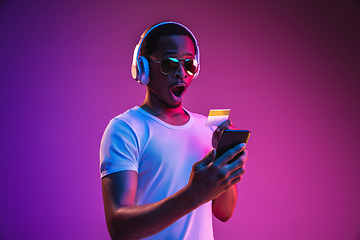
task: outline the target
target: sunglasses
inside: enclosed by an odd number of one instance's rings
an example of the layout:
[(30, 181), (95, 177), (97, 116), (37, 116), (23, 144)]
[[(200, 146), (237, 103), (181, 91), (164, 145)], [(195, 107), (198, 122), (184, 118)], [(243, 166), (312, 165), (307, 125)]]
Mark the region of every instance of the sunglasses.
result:
[(198, 63), (197, 60), (193, 59), (189, 59), (171, 58), (167, 58), (160, 61), (156, 61), (151, 59), (151, 61), (155, 62), (160, 64), (160, 68), (161, 72), (165, 75), (169, 75), (175, 72), (178, 68), (180, 64), (180, 62), (181, 62), (185, 63), (183, 65), (186, 71), (189, 75), (194, 75), (197, 71), (198, 67)]

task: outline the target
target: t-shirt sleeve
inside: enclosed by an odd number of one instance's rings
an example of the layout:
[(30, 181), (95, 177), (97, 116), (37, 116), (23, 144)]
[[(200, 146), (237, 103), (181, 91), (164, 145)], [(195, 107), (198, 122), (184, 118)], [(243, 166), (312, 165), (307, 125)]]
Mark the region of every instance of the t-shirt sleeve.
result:
[(112, 119), (106, 129), (101, 140), (100, 151), (100, 170), (101, 178), (113, 173), (126, 170), (132, 170), (138, 172), (139, 147), (136, 134), (129, 125), (122, 121), (117, 119)]

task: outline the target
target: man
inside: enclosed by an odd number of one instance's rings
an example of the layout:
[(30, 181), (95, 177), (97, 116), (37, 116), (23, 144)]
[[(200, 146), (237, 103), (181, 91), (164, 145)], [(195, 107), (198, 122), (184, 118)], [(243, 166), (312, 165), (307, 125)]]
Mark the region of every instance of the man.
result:
[[(205, 125), (206, 117), (191, 112), (183, 108), (182, 101), (184, 94), (199, 70), (199, 49), (194, 35), (183, 25), (172, 22), (165, 22), (156, 25), (144, 32), (134, 53), (134, 60), (132, 69), (133, 77), (140, 82), (148, 86), (143, 104), (127, 111), (111, 120), (103, 136), (100, 152), (102, 185), (105, 213), (108, 230), (112, 239), (187, 239), (208, 240), (213, 238), (211, 213), (222, 221), (227, 221), (231, 216), (235, 208), (237, 197), (236, 183), (240, 181), (248, 155), (243, 143), (215, 159), (216, 149), (222, 131), (232, 126), (229, 120), (222, 124), (214, 131)], [(235, 157), (242, 149), (245, 153), (230, 164), (226, 163)]]

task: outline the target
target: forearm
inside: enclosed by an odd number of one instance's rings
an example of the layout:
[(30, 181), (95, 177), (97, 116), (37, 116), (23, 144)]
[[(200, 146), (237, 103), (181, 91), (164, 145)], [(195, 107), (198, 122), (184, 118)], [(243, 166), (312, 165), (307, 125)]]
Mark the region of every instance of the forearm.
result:
[(124, 206), (117, 209), (112, 216), (107, 217), (107, 223), (109, 232), (113, 240), (122, 239), (138, 239), (147, 237), (155, 234), (163, 230), (182, 217), (201, 205), (189, 192), (183, 189), (175, 194), (165, 199), (155, 203), (144, 205), (140, 205)]
[(212, 210), (215, 217), (224, 222), (228, 221), (234, 212), (237, 200), (237, 190), (236, 185), (233, 185), (233, 186), (229, 188), (218, 197), (213, 200), (212, 203)]

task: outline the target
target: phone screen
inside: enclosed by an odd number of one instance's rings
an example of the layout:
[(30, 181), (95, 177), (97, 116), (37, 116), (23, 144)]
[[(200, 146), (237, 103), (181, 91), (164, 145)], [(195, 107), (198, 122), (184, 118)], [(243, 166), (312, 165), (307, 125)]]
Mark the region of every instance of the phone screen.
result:
[[(243, 143), (247, 144), (248, 140), (250, 136), (250, 131), (248, 130), (225, 130), (222, 135), (218, 145), (217, 150), (216, 158), (219, 157), (227, 151), (241, 143)], [(240, 152), (234, 159), (235, 159), (243, 153), (244, 152)]]

